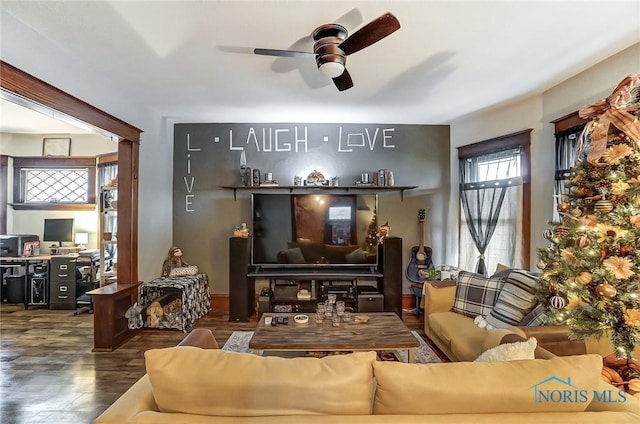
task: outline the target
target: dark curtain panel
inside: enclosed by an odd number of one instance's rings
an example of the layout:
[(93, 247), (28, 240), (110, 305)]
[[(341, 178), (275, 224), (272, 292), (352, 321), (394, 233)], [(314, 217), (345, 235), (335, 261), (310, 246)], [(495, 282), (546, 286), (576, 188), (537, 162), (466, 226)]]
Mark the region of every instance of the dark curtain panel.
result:
[(478, 274), (487, 275), (484, 254), (496, 228), (506, 191), (516, 180), (511, 178), (495, 179), (502, 175), (509, 175), (511, 166), (518, 161), (513, 159), (519, 156), (519, 148), (483, 155), (472, 158), (461, 158), (459, 163), (460, 175), (460, 194), (463, 211), (465, 215), (468, 228), (477, 249), (480, 254), (476, 270)]

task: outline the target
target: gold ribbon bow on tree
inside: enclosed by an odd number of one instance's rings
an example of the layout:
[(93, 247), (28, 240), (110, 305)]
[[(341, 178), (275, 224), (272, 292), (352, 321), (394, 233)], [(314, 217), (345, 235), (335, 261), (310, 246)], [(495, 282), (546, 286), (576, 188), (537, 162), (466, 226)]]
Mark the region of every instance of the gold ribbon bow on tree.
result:
[(579, 111), (579, 116), (584, 119), (592, 119), (585, 127), (580, 138), (581, 142), (576, 155), (579, 156), (584, 147), (587, 134), (591, 134), (591, 138), (587, 158), (587, 162), (596, 165), (606, 150), (611, 124), (623, 132), (640, 147), (640, 123), (635, 113), (640, 107), (640, 74), (631, 74), (624, 79), (613, 91), (610, 96), (589, 105), (583, 106)]

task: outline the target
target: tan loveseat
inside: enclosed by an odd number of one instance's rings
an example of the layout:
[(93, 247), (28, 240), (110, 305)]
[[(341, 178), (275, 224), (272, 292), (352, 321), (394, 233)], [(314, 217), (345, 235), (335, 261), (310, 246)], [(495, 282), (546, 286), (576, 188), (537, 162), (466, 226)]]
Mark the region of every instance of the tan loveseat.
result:
[[(425, 282), (423, 295), (424, 303), (424, 327), (425, 333), (451, 361), (472, 361), (485, 351), (499, 344), (505, 334), (514, 333), (524, 338), (535, 337), (539, 346), (558, 356), (593, 354), (605, 356), (614, 352), (608, 337), (604, 337), (599, 340), (589, 339), (585, 341), (569, 341), (569, 329), (565, 326), (512, 326), (507, 329), (500, 329), (486, 330), (477, 326), (473, 319), (452, 311), (455, 299), (456, 285), (455, 281)], [(640, 347), (634, 353), (636, 357), (640, 357)]]
[[(599, 379), (603, 360), (596, 355), (491, 363), (412, 364), (376, 361), (374, 352), (366, 352), (317, 358), (277, 358), (194, 347), (189, 345), (216, 348), (215, 338), (208, 330), (196, 329), (176, 348), (149, 350), (145, 355), (148, 372), (97, 419), (93, 423), (262, 423), (266, 424), (329, 423), (442, 423), (447, 424), (520, 423), (543, 424), (560, 423), (638, 423), (640, 419), (640, 400), (626, 397)], [(573, 393), (575, 401), (554, 401), (553, 392)]]

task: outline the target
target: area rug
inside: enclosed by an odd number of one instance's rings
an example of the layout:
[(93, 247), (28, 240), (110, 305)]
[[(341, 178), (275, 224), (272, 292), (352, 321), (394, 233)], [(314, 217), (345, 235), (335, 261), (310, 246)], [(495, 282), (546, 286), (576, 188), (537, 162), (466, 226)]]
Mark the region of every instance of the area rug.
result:
[[(226, 342), (222, 348), (222, 350), (232, 351), (236, 352), (253, 353), (253, 350), (248, 347), (251, 338), (254, 332), (250, 331), (234, 331)], [(441, 361), (436, 354), (416, 331), (411, 331), (415, 338), (419, 341), (420, 345), (416, 350), (416, 363), (420, 363), (424, 364), (429, 363), (440, 363)], [(399, 351), (398, 353), (404, 362), (407, 360), (407, 351)]]

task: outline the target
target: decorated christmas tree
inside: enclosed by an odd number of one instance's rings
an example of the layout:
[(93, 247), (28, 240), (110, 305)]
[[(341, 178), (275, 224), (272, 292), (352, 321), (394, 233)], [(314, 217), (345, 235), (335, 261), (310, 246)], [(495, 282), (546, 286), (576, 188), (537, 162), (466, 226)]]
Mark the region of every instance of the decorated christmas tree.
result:
[(378, 236), (377, 211), (374, 209), (373, 215), (367, 231), (366, 241), (367, 251), (371, 252), (375, 252), (378, 241)]
[(544, 236), (551, 244), (539, 251), (538, 267), (542, 270), (538, 295), (550, 312), (550, 323), (569, 325), (572, 339), (610, 337), (614, 347), (614, 354), (619, 358), (631, 358), (635, 347), (640, 344), (640, 75), (630, 75), (619, 84), (610, 97), (580, 109), (580, 116), (589, 120), (581, 137), (576, 163), (567, 185), (569, 192), (557, 205), (562, 220), (545, 231)]

